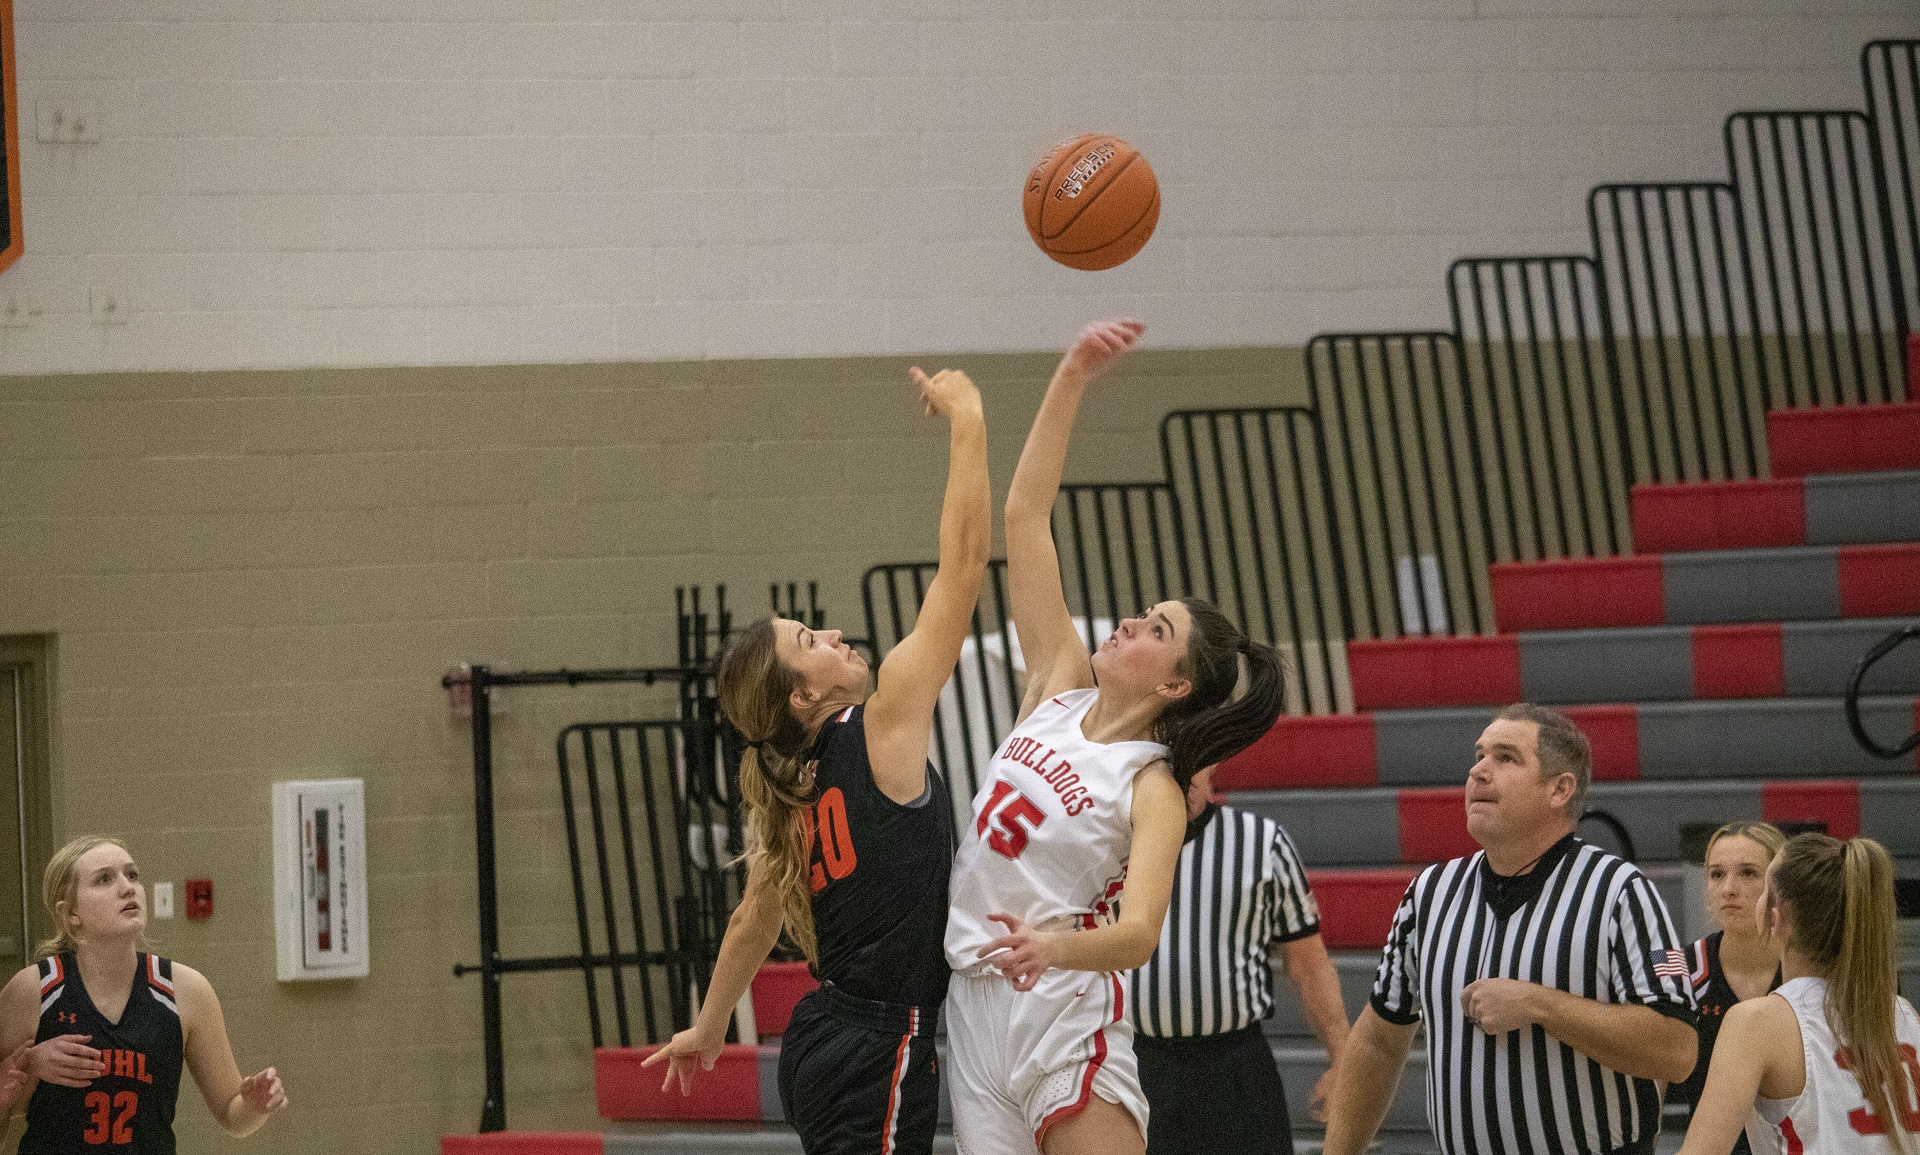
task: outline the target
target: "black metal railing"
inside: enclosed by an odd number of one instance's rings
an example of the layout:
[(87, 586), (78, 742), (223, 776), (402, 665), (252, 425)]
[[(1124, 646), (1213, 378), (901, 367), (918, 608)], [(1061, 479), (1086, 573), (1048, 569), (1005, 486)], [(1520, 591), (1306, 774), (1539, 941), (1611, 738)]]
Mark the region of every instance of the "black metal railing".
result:
[[(1494, 631), (1487, 567), (1503, 562), (1630, 553), (1629, 495), (1634, 484), (1766, 477), (1769, 409), (1905, 400), (1920, 281), (1920, 41), (1872, 41), (1860, 58), (1868, 111), (1743, 111), (1724, 122), (1728, 181), (1602, 184), (1587, 199), (1592, 254), (1465, 257), (1447, 273), (1452, 330), (1319, 334), (1306, 347), (1309, 406), (1177, 411), (1162, 422), (1162, 481), (1066, 485), (1053, 518), (1069, 605), (1093, 641), (1115, 618), (1159, 597), (1199, 593), (1292, 659), (1289, 711), (1319, 713), (1351, 708), (1343, 652), (1347, 640)], [(975, 638), (942, 705), (934, 753), (959, 790), (1011, 722), (1017, 661), (1007, 624), (1003, 572), (995, 568), (975, 621)], [(878, 654), (910, 630), (932, 563), (876, 565), (862, 583), (870, 633)]]

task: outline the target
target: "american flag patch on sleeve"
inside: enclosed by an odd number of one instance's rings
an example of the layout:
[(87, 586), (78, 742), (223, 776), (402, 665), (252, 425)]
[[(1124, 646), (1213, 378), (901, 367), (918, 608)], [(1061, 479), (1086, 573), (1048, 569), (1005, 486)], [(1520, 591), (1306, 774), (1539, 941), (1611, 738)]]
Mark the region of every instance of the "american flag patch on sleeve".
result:
[(1652, 973), (1658, 977), (1685, 977), (1689, 975), (1689, 968), (1684, 953), (1676, 948), (1652, 952)]

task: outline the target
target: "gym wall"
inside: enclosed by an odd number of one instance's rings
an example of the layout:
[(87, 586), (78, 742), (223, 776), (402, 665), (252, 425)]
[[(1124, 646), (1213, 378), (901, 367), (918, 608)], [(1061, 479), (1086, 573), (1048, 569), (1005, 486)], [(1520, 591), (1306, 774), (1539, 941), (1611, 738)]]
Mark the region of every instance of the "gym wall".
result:
[[(552, 21), (523, 24), (529, 5), (183, 0), (160, 22), (130, 0), (18, 0), (21, 101), (97, 101), (103, 139), (87, 146), (23, 142), (27, 254), (0, 282), (45, 307), (28, 328), (0, 328), (0, 634), (53, 636), (55, 833), (107, 828), (129, 838), (152, 879), (215, 878), (216, 918), (158, 924), (162, 948), (207, 971), (222, 994), (242, 1065), (278, 1064), (297, 1106), (258, 1141), (276, 1152), (424, 1152), (439, 1133), (472, 1129), (481, 1099), (477, 984), (449, 969), (475, 957), (468, 749), (436, 678), (463, 657), (513, 667), (654, 662), (672, 655), (674, 584), (726, 580), (742, 613), (758, 613), (766, 580), (819, 578), (830, 624), (860, 628), (858, 574), (870, 563), (931, 554), (945, 444), (902, 384), (908, 360), (968, 368), (987, 392), (996, 492), (1003, 490), (1056, 348), (1090, 315), (1138, 311), (1154, 345), (1088, 405), (1070, 479), (1154, 478), (1159, 417), (1170, 408), (1300, 399), (1299, 344), (1318, 329), (1445, 324), (1445, 263), (1465, 253), (1584, 248), (1584, 190), (1601, 179), (1720, 177), (1719, 119), (1733, 107), (1857, 104), (1859, 44), (1920, 29), (1909, 3), (1605, 0), (1204, 0), (1163, 22), (1160, 5), (876, 2), (660, 1), (632, 25), (633, 4), (581, 0), (538, 6)], [(368, 779), (374, 973), (364, 982), (284, 986), (273, 981), (266, 821), (271, 780), (335, 774)], [(1162, 232), (1135, 263), (1099, 276), (1051, 267), (1019, 231), (1018, 180), (1047, 142), (1097, 124), (1140, 145), (1165, 184)], [(552, 804), (551, 736), (566, 722), (664, 706), (641, 691), (508, 696), (498, 729), (507, 950), (569, 950), (565, 856)], [(509, 979), (508, 1114), (515, 1126), (595, 1127), (577, 975)], [(190, 1092), (179, 1115), (184, 1150), (220, 1142)], [(121, 293), (128, 323), (95, 324), (88, 289)]]

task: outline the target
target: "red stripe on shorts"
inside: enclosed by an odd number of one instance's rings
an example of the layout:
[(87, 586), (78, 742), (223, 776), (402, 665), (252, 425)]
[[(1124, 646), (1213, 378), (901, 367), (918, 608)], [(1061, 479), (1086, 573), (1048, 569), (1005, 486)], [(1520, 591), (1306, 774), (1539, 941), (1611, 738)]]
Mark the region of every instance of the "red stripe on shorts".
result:
[[(1045, 1116), (1035, 1134), (1035, 1145), (1044, 1149), (1044, 1137), (1052, 1126), (1061, 1120), (1073, 1117), (1085, 1109), (1091, 1100), (1093, 1080), (1108, 1054), (1104, 1026), (1093, 1035), (1094, 1053), (1087, 1063), (1078, 1095), (1074, 1101), (1056, 1108)], [(1110, 973), (1109, 978), (1115, 993), (1115, 1016), (1112, 1022), (1119, 1022), (1120, 1008), (1119, 1002), (1121, 987), (1116, 976)]]
[(896, 1150), (895, 1145), (900, 1104), (900, 1088), (909, 1063), (910, 1045), (918, 1030), (918, 1008), (910, 1010), (910, 1031), (902, 1037), (896, 1052), (896, 1063), (890, 1082), (887, 1115), (883, 1131), (883, 1142), (880, 1155), (889, 1155)]

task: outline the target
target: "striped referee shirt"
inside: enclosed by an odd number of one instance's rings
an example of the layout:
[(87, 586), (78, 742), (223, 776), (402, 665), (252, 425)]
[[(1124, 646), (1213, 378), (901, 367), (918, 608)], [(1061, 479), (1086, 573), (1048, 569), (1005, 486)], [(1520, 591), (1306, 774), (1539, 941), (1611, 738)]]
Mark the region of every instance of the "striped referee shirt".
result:
[(1638, 1003), (1692, 1023), (1695, 1003), (1684, 948), (1653, 885), (1634, 866), (1570, 834), (1547, 851), (1529, 873), (1505, 879), (1486, 866), (1484, 852), (1428, 867), (1410, 884), (1395, 914), (1370, 1001), (1377, 1015), (1398, 1024), (1426, 1021), (1429, 1054), (1428, 1114), (1443, 1155), (1511, 1155), (1553, 1153), (1591, 1155), (1623, 1149), (1651, 1151), (1661, 1115), (1655, 1082), (1611, 1071), (1548, 1035), (1540, 1026), (1492, 1037), (1466, 1021), (1460, 1007), (1461, 990), (1479, 978), (1502, 977), (1536, 983), (1608, 1004)]
[(1132, 1013), (1137, 1031), (1150, 1037), (1183, 1037), (1221, 1034), (1250, 1026), (1266, 1017), (1272, 1007), (1270, 943), (1303, 938), (1319, 930), (1319, 913), (1297, 851), (1278, 823), (1255, 814), (1211, 805), (1193, 822), (1177, 863), (1171, 901), (1156, 951), (1147, 964), (1129, 975)]

